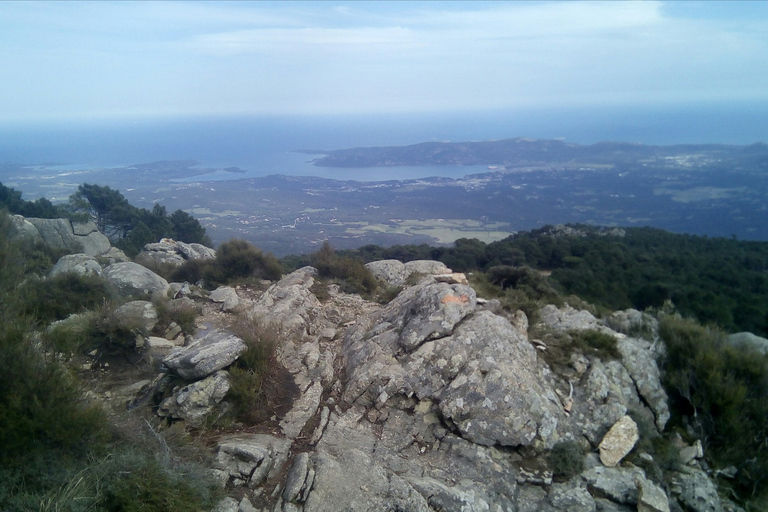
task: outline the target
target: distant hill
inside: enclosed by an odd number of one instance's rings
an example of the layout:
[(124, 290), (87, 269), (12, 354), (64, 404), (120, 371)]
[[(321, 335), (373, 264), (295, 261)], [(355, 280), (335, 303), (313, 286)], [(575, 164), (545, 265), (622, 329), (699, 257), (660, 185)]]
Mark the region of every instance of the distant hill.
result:
[(727, 159), (761, 156), (768, 157), (768, 145), (761, 143), (745, 146), (719, 145), (715, 144), (655, 146), (623, 142), (602, 142), (585, 146), (557, 140), (541, 140), (525, 138), (514, 138), (501, 140), (464, 142), (428, 142), (405, 146), (363, 147), (325, 151), (315, 151), (326, 155), (313, 161), (314, 165), (326, 167), (367, 167), (445, 165), (490, 165), (513, 166), (562, 163), (606, 163), (611, 164), (647, 158), (677, 157), (681, 155), (694, 155), (716, 159)]

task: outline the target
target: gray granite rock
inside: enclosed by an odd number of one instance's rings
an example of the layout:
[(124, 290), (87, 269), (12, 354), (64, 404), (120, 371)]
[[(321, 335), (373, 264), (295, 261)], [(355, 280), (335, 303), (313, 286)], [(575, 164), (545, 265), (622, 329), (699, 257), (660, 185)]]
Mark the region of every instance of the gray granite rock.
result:
[(145, 265), (151, 266), (164, 265), (179, 266), (190, 260), (200, 260), (215, 259), (216, 255), (216, 251), (212, 249), (196, 243), (188, 244), (167, 238), (163, 238), (159, 242), (155, 243), (146, 244), (142, 250), (135, 258), (136, 262)]
[(142, 335), (147, 336), (152, 330), (158, 322), (158, 315), (155, 307), (150, 301), (132, 301), (124, 304), (115, 309), (113, 313), (114, 318), (118, 327), (129, 330), (134, 331), (138, 330)]
[(227, 481), (236, 487), (245, 485), (254, 488), (263, 483), (266, 479), (280, 474), (288, 459), (291, 441), (265, 434), (238, 434), (225, 436), (219, 440), (214, 469), (222, 473)]
[(185, 386), (175, 391), (172, 396), (164, 400), (159, 407), (158, 414), (163, 417), (168, 417), (185, 420), (189, 426), (201, 427), (209, 416), (214, 413), (226, 394), (230, 387), (229, 376), (226, 371), (221, 370), (204, 379)]
[(242, 339), (227, 331), (213, 330), (196, 339), (188, 346), (175, 349), (162, 361), (167, 367), (185, 379), (200, 379), (228, 366), (233, 362), (246, 350), (246, 346)]
[(381, 407), (394, 395), (414, 396), (421, 400), (429, 399), (437, 403), (441, 414), (459, 430), (465, 438), (482, 445), (528, 445), (536, 439), (552, 445), (559, 417), (564, 416), (558, 400), (539, 375), (536, 351), (528, 341), (526, 333), (518, 331), (505, 319), (487, 311), (475, 312), (475, 291), (466, 286), (424, 282), (402, 293), (377, 316), (350, 329), (344, 342), (344, 354), (348, 381), (343, 397), (347, 402)]
[(663, 431), (666, 424), (670, 417), (667, 394), (661, 383), (661, 378), (651, 343), (643, 339), (631, 338), (618, 339), (617, 347), (621, 355), (621, 362), (627, 370), (632, 378), (640, 395), (654, 413), (656, 425), (659, 431)]
[(109, 250), (111, 246), (108, 238), (99, 232), (95, 224), (91, 221), (83, 223), (74, 223), (66, 219), (49, 219), (25, 218), (20, 215), (13, 215), (12, 220), (16, 229), (17, 236), (28, 238), (34, 241), (41, 242), (52, 248), (84, 253), (91, 256), (96, 256)]
[(158, 295), (165, 296), (169, 288), (167, 281), (150, 270), (138, 264), (131, 262), (114, 263), (103, 270), (102, 275), (114, 294), (123, 297), (135, 296)]
[(404, 283), (406, 276), (405, 265), (398, 260), (380, 260), (368, 263), (365, 266), (375, 277), (385, 283), (386, 286), (393, 287), (400, 286)]
[(66, 255), (60, 258), (48, 274), (52, 277), (59, 275), (70, 273), (78, 275), (93, 275), (100, 276), (102, 271), (101, 266), (95, 257), (81, 253)]
[(620, 420), (615, 423), (604, 437), (599, 446), (601, 462), (607, 467), (611, 467), (615, 466), (632, 450), (639, 439), (637, 424), (628, 416), (623, 416)]

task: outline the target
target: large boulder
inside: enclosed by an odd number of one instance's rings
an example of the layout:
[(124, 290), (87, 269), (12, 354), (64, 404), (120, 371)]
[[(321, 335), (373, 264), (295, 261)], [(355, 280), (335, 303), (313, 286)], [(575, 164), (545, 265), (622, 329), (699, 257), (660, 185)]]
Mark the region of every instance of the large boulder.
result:
[(135, 262), (145, 265), (168, 265), (179, 266), (188, 260), (204, 260), (215, 259), (216, 255), (215, 250), (196, 243), (188, 244), (167, 238), (163, 238), (157, 243), (146, 244), (142, 250), (135, 258)]
[(169, 289), (169, 284), (165, 279), (143, 266), (132, 262), (114, 263), (103, 270), (102, 275), (116, 296), (128, 296), (165, 295)]
[(537, 440), (552, 445), (558, 421), (564, 415), (557, 398), (539, 374), (536, 351), (528, 341), (526, 333), (517, 329), (504, 318), (487, 311), (475, 311), (476, 299), (474, 290), (467, 286), (425, 281), (401, 293), (380, 315), (350, 329), (343, 345), (348, 381), (343, 397), (347, 402), (382, 407), (391, 396), (402, 395), (434, 402), (442, 415), (461, 432), (464, 438), (482, 445), (528, 445)]
[(768, 355), (768, 339), (761, 337), (749, 332), (738, 332), (730, 335), (726, 337), (726, 342), (736, 347), (754, 350), (764, 355)]
[(62, 256), (51, 270), (48, 276), (52, 277), (63, 274), (92, 275), (100, 276), (102, 271), (101, 266), (95, 257), (81, 253)]
[(395, 260), (379, 260), (365, 265), (368, 270), (378, 279), (390, 287), (394, 287), (403, 285), (411, 275), (428, 276), (451, 274), (453, 271), (441, 262), (430, 260), (416, 260), (405, 263)]
[(264, 323), (279, 326), (282, 331), (302, 337), (313, 334), (326, 326), (319, 317), (320, 303), (310, 289), (314, 282), (314, 276), (318, 273), (314, 267), (306, 266), (293, 272), (268, 288), (254, 303), (248, 315)]
[(234, 362), (247, 348), (242, 339), (227, 331), (214, 330), (193, 341), (190, 345), (173, 350), (163, 361), (166, 366), (181, 377), (192, 380), (206, 377), (221, 369), (225, 368)]
[(109, 250), (111, 246), (108, 238), (100, 232), (92, 221), (81, 223), (74, 223), (67, 219), (51, 219), (25, 218), (20, 215), (13, 215), (12, 217), (18, 236), (29, 238), (34, 241), (41, 242), (55, 249), (61, 249), (73, 252), (80, 252), (92, 256), (101, 254)]

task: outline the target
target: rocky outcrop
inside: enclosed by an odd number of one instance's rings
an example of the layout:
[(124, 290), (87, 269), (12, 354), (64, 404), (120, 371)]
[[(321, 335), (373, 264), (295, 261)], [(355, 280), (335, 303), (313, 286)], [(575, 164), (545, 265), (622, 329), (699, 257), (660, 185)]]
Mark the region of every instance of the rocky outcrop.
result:
[(246, 350), (246, 346), (242, 339), (227, 331), (214, 330), (193, 341), (190, 345), (173, 350), (163, 361), (164, 365), (183, 378), (192, 380), (204, 378), (228, 366), (233, 362)]
[(12, 219), (16, 228), (18, 236), (25, 237), (37, 242), (41, 242), (55, 249), (60, 249), (75, 252), (80, 252), (92, 256), (101, 254), (109, 250), (111, 246), (108, 238), (100, 232), (92, 221), (81, 223), (74, 223), (67, 219), (51, 219), (25, 218), (20, 215), (13, 215)]
[(169, 285), (167, 281), (150, 270), (136, 263), (130, 262), (123, 262), (110, 265), (102, 271), (102, 275), (110, 288), (115, 295), (125, 297), (155, 295), (165, 296), (169, 289)]
[(136, 256), (135, 261), (143, 265), (154, 266), (165, 265), (181, 266), (185, 261), (192, 260), (202, 260), (215, 259), (217, 251), (197, 243), (188, 244), (167, 238), (163, 238), (157, 243), (146, 244), (140, 253)]
[(69, 273), (79, 275), (93, 275), (100, 276), (102, 271), (102, 267), (95, 257), (81, 253), (62, 256), (48, 274), (51, 277)]
[(402, 286), (412, 275), (426, 276), (451, 274), (452, 270), (445, 266), (442, 262), (430, 260), (416, 260), (405, 263), (395, 260), (379, 260), (381, 261), (371, 262), (365, 265), (368, 270), (388, 287)]
[(523, 333), (517, 330), (505, 319), (486, 311), (474, 313), (476, 302), (474, 290), (466, 286), (424, 282), (402, 293), (379, 315), (367, 323), (361, 323), (350, 330), (344, 343), (344, 353), (348, 382), (343, 396), (346, 402), (382, 408), (392, 396), (401, 395), (432, 403), (439, 415), (467, 439), (482, 445), (528, 445), (536, 439), (551, 444), (562, 412), (557, 398), (543, 382), (538, 372), (536, 352)]
[[(314, 295), (316, 269), (307, 266), (288, 275), (261, 293), (250, 287), (223, 287), (207, 295), (181, 282), (171, 287), (183, 307), (202, 307), (206, 316), (195, 339), (168, 332), (167, 338), (146, 337), (145, 349), (169, 351), (156, 384), (143, 386), (145, 397), (161, 397), (157, 413), (169, 421), (182, 421), (192, 427), (202, 427), (227, 410), (228, 368), (245, 350), (244, 342), (226, 330), (206, 330), (243, 314), (267, 330), (278, 346), (270, 364), (279, 364), (291, 390), (281, 395), (271, 418), (259, 426), (236, 423), (216, 441), (212, 471), (234, 497), (222, 501), (216, 510), (285, 512), (411, 510), (590, 512), (636, 510), (662, 512), (673, 510), (719, 510), (720, 503), (695, 444), (670, 488), (639, 467), (651, 459), (649, 454), (629, 454), (638, 439), (636, 420), (644, 428), (663, 430), (670, 415), (654, 358), (661, 344), (620, 334), (586, 311), (548, 306), (542, 309), (540, 325), (530, 326), (565, 338), (568, 331), (592, 329), (614, 336), (619, 350), (614, 360), (576, 351), (560, 366), (546, 364), (546, 343), (528, 338), (529, 322), (524, 312), (506, 312), (497, 301), (480, 301), (465, 280), (430, 262), (410, 267), (424, 269), (415, 285), (412, 279), (389, 305), (376, 304), (328, 285), (322, 301)], [(585, 470), (569, 478), (559, 477), (548, 455), (556, 442), (576, 441)], [(152, 328), (151, 303), (136, 301), (122, 307), (142, 333)], [(616, 317), (612, 327), (642, 335), (633, 325), (638, 316), (631, 312)]]

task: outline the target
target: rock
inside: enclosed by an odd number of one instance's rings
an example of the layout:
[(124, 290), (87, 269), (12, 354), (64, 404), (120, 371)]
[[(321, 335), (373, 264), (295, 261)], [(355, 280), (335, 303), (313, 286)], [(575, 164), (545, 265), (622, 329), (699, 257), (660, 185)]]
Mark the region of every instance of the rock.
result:
[(386, 286), (391, 287), (401, 286), (404, 282), (406, 277), (405, 266), (403, 263), (397, 260), (381, 260), (365, 264), (365, 267), (378, 279), (385, 283)]
[(686, 465), (694, 461), (695, 460), (703, 457), (703, 448), (700, 440), (697, 440), (693, 446), (684, 446), (680, 448), (679, 453), (679, 457), (681, 464)]
[(131, 262), (124, 262), (110, 265), (103, 270), (102, 275), (115, 294), (119, 296), (135, 296), (158, 295), (165, 296), (169, 288), (167, 281), (158, 275), (146, 268), (138, 264)]
[(167, 238), (163, 238), (157, 243), (146, 244), (142, 250), (135, 258), (136, 262), (140, 264), (152, 267), (161, 265), (181, 266), (186, 260), (202, 260), (215, 259), (216, 255), (215, 250), (196, 243), (188, 244)]
[(638, 491), (638, 499), (637, 508), (638, 512), (670, 512), (668, 499), (663, 489), (652, 482), (643, 478), (636, 478), (636, 484)]
[(589, 489), (593, 491), (593, 495), (606, 497), (612, 501), (620, 504), (635, 505), (638, 503), (638, 491), (636, 481), (639, 478), (646, 478), (641, 469), (633, 466), (625, 468), (621, 467), (611, 468), (598, 465), (583, 472), (582, 477), (587, 483)]
[(556, 330), (562, 331), (573, 330), (604, 330), (595, 317), (587, 311), (577, 310), (567, 305), (562, 308), (549, 304), (540, 309), (540, 322)]
[(180, 326), (176, 322), (172, 322), (168, 327), (164, 333), (165, 339), (170, 340), (174, 340), (178, 338), (182, 334), (182, 330)]
[[(321, 512), (403, 510), (418, 512), (428, 512), (432, 510), (424, 497), (405, 481), (396, 475), (388, 473), (372, 461), (370, 457), (361, 450), (349, 449), (335, 457), (323, 451), (315, 452), (310, 460), (315, 470), (313, 487), (307, 498), (304, 508), (304, 512)], [(458, 508), (450, 508), (446, 510), (458, 510)]]
[(230, 387), (229, 380), (229, 374), (222, 370), (206, 378), (183, 387), (161, 403), (158, 412), (160, 416), (185, 420), (190, 426), (199, 427), (203, 425), (207, 417), (213, 413), (217, 406), (223, 399)]
[(672, 493), (677, 495), (678, 499), (684, 506), (688, 510), (695, 512), (718, 512), (722, 511), (722, 505), (719, 498), (715, 484), (701, 469), (688, 467), (686, 472), (682, 472), (673, 474), (671, 480), (671, 487)]
[(291, 441), (264, 434), (251, 434), (249, 435), (235, 435), (225, 436), (220, 439), (214, 468), (226, 474), (229, 482), (236, 486), (246, 485), (252, 488), (257, 487), (268, 478), (273, 477), (281, 472), (288, 458)]
[(428, 260), (413, 260), (415, 261), (410, 261), (404, 264), (405, 274), (406, 281), (412, 274), (427, 275), (432, 275), (451, 274), (452, 270), (447, 267), (444, 263), (438, 261)]
[(603, 464), (608, 467), (616, 466), (634, 447), (639, 438), (637, 424), (628, 416), (626, 415), (612, 426), (599, 445), (600, 455), (600, 459)]
[(611, 314), (606, 320), (606, 325), (615, 331), (631, 336), (642, 336), (651, 339), (658, 335), (659, 326), (658, 321), (650, 315), (634, 309), (629, 309), (621, 311), (617, 311)]
[(234, 498), (229, 497), (225, 497), (220, 500), (217, 504), (213, 511), (214, 512), (238, 512), (239, 504)]
[(265, 324), (272, 324), (280, 327), (281, 331), (301, 336), (308, 336), (313, 332), (326, 327), (330, 327), (319, 318), (319, 312), (321, 305), (310, 289), (314, 281), (313, 277), (318, 271), (312, 267), (303, 267), (286, 276), (268, 288), (255, 302), (249, 313), (249, 317), (258, 319)]
[(726, 342), (736, 347), (746, 347), (757, 351), (763, 355), (768, 355), (768, 339), (755, 335), (749, 332), (742, 332), (733, 334), (726, 337)]
[(210, 293), (209, 298), (213, 302), (221, 304), (221, 310), (225, 312), (230, 312), (236, 310), (240, 304), (240, 300), (234, 288), (227, 286), (223, 286), (214, 290)]
[(121, 262), (128, 262), (132, 260), (121, 250), (115, 247), (110, 247), (107, 251), (98, 255), (98, 260), (105, 266)]
[(596, 506), (595, 501), (583, 484), (571, 481), (564, 483), (554, 483), (548, 495), (549, 501), (553, 508), (558, 511), (569, 512), (596, 512)]
[(111, 246), (108, 238), (99, 232), (95, 224), (91, 221), (83, 223), (74, 223), (67, 219), (50, 219), (28, 218), (18, 215), (13, 215), (12, 219), (17, 230), (17, 236), (25, 237), (45, 244), (54, 249), (61, 249), (73, 252), (80, 252), (92, 256), (96, 256), (109, 250)]
[(120, 306), (114, 310), (113, 317), (117, 327), (132, 331), (139, 331), (143, 336), (148, 336), (159, 320), (156, 308), (151, 302), (145, 301), (131, 301)]
[(381, 408), (389, 398), (397, 394), (437, 402), (441, 415), (454, 424), (466, 439), (482, 445), (529, 445), (536, 439), (552, 445), (559, 416), (563, 414), (557, 398), (538, 373), (536, 352), (527, 339), (526, 333), (518, 331), (505, 319), (486, 311), (473, 312), (475, 305), (475, 292), (467, 286), (425, 282), (406, 289), (374, 318), (359, 322), (348, 331), (343, 348), (348, 381), (342, 397), (346, 402)]
[(417, 260), (408, 262), (404, 264), (397, 260), (381, 260), (365, 264), (366, 268), (378, 279), (385, 283), (386, 286), (391, 287), (402, 286), (411, 275), (420, 275), (424, 276), (439, 275), (450, 275), (454, 278), (445, 278), (444, 282), (450, 282), (450, 284), (467, 284), (466, 277), (462, 274), (452, 274), (452, 271), (441, 262), (429, 260)]
[(617, 347), (621, 355), (622, 362), (632, 378), (640, 395), (649, 406), (655, 415), (655, 422), (659, 432), (663, 431), (666, 424), (670, 417), (670, 411), (668, 405), (668, 397), (660, 381), (660, 372), (656, 363), (655, 356), (651, 349), (651, 343), (645, 340), (630, 338), (624, 338), (617, 341)]
[(319, 406), (323, 388), (321, 382), (313, 382), (293, 404), (291, 409), (280, 422), (280, 426), (285, 436), (290, 439), (294, 439), (298, 436), (309, 419), (315, 415)]
[(53, 277), (57, 275), (71, 273), (79, 275), (92, 275), (101, 276), (102, 268), (95, 257), (80, 253), (62, 256), (51, 270), (48, 276)]
[(200, 379), (228, 366), (233, 362), (246, 350), (246, 346), (242, 339), (227, 331), (214, 330), (193, 341), (189, 346), (175, 349), (163, 360), (164, 365), (182, 377), (188, 379)]
[(252, 504), (247, 497), (243, 497), (239, 504), (237, 512), (260, 512)]
[(467, 278), (464, 273), (449, 273), (451, 274), (446, 274), (434, 276), (434, 280), (439, 283), (456, 284), (468, 285), (469, 283)]
[(286, 479), (285, 485), (282, 496), (288, 502), (295, 501), (299, 496), (302, 489), (305, 485), (310, 468), (309, 461), (309, 454), (304, 452), (297, 455)]

